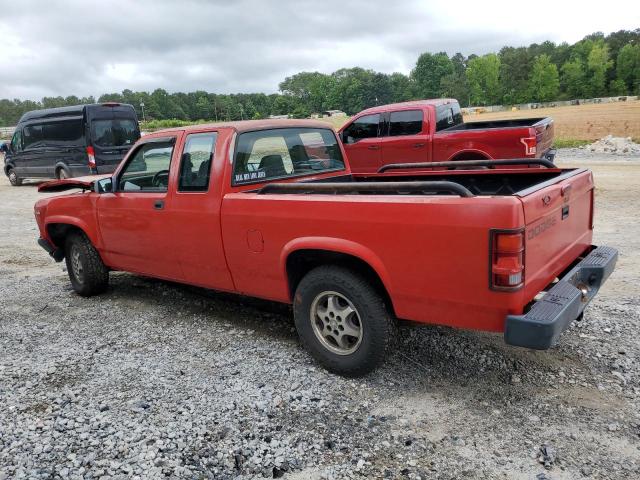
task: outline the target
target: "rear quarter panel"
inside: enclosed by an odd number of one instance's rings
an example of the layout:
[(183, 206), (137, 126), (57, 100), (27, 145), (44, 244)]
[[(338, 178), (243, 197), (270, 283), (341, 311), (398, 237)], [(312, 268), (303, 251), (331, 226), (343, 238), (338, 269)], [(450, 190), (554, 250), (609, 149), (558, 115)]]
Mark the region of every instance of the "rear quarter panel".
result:
[(488, 289), (488, 228), (512, 228), (524, 225), (521, 202), (514, 198), (422, 196), (402, 197), (378, 196), (286, 195), (260, 195), (253, 193), (230, 193), (224, 197), (222, 209), (222, 222), (225, 252), (235, 285), (241, 293), (290, 303), (286, 271), (286, 257), (290, 252), (304, 248), (325, 249), (355, 255), (370, 264), (377, 272), (391, 296), (395, 313), (400, 318), (428, 323), (437, 323), (467, 328), (502, 331), (506, 313), (521, 313), (521, 297), (519, 293), (494, 292)]
[(444, 161), (451, 160), (461, 155), (467, 155), (474, 159), (480, 156), (491, 159), (498, 159), (521, 158), (525, 157), (524, 145), (519, 140), (529, 135), (529, 128), (508, 128), (503, 129), (467, 130), (447, 132), (443, 131), (435, 133), (433, 137), (433, 161)]

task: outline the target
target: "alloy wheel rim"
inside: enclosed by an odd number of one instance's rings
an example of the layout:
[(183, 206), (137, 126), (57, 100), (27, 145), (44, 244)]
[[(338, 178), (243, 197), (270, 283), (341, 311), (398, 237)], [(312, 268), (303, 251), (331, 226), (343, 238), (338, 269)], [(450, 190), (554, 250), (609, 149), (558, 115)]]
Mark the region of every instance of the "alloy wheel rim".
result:
[(310, 316), (313, 330), (316, 337), (324, 347), (333, 353), (340, 355), (348, 355), (354, 353), (360, 346), (363, 336), (363, 329), (360, 315), (351, 301), (343, 295), (334, 291), (325, 291), (317, 295), (311, 305)]

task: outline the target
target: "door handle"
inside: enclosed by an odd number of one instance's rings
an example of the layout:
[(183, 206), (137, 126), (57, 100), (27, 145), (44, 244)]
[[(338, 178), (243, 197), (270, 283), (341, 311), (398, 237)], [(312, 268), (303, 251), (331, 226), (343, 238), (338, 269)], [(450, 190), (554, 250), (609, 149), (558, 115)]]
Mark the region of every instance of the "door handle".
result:
[(376, 145), (369, 145), (368, 148), (370, 150), (379, 150), (380, 148), (380, 146)]
[(164, 207), (164, 201), (162, 200), (156, 200), (154, 203), (154, 209), (158, 210), (162, 210)]
[(417, 143), (412, 146), (415, 148), (421, 148), (425, 146), (425, 143)]

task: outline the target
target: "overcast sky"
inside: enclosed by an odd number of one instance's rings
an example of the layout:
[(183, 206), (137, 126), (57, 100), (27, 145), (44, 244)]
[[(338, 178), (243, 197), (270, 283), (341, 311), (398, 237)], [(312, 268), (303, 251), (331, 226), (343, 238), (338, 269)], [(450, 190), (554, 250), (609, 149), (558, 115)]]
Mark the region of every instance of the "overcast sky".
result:
[(151, 91), (161, 87), (171, 92), (201, 90), (218, 93), (257, 92), (273, 93), (286, 76), (302, 71), (318, 71), (329, 73), (343, 67), (359, 66), (389, 73), (396, 71), (409, 73), (421, 51), (473, 54), (481, 54), (497, 50), (505, 45), (519, 46), (546, 40), (574, 42), (595, 31), (609, 32), (640, 27), (640, 8), (632, 0), (599, 2), (548, 0), (524, 1), (460, 0), (451, 1), (387, 0), (282, 0), (278, 1), (256, 0), (122, 0), (96, 1), (88, 0), (48, 1), (22, 0), (2, 3), (0, 10), (0, 98), (39, 99), (44, 96), (94, 95), (126, 89)]

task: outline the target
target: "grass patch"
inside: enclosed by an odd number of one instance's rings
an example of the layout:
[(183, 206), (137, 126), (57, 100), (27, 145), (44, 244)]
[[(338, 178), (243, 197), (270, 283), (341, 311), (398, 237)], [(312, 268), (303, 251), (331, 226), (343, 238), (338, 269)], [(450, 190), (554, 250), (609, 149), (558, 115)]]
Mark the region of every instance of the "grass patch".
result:
[(144, 122), (140, 122), (140, 127), (142, 131), (152, 131), (156, 130), (169, 128), (182, 127), (197, 124), (214, 123), (214, 120), (200, 120), (190, 121), (175, 119), (166, 119), (162, 120), (152, 120)]
[(572, 139), (562, 138), (558, 138), (554, 140), (554, 148), (575, 148), (587, 145), (593, 142), (589, 140)]

